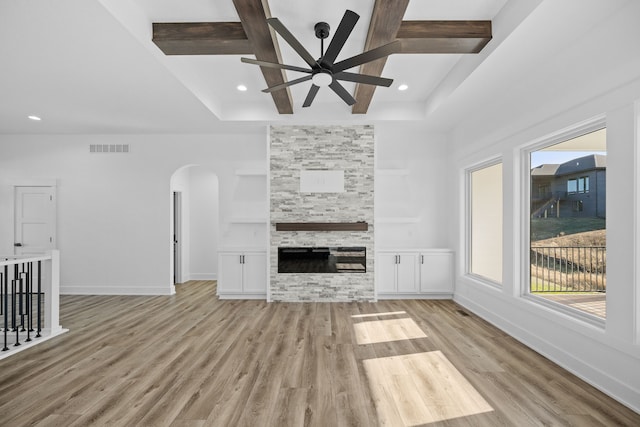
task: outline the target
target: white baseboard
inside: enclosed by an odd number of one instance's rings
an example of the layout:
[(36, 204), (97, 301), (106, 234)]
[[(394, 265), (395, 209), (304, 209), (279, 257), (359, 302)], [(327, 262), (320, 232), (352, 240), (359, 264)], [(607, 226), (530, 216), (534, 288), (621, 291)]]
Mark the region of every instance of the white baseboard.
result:
[[(640, 390), (635, 389), (632, 385), (623, 382), (619, 379), (612, 377), (597, 367), (583, 361), (575, 354), (554, 344), (542, 336), (537, 335), (504, 317), (493, 312), (475, 301), (457, 294), (454, 301), (508, 334), (517, 340), (555, 363), (574, 375), (636, 412), (640, 413)], [(611, 353), (617, 353), (613, 348)]]
[(387, 300), (410, 299), (435, 299), (442, 300), (446, 299), (450, 300), (454, 298), (452, 293), (432, 293), (428, 294), (422, 293), (402, 294), (394, 293), (379, 293), (376, 295), (378, 300)]
[(188, 280), (217, 280), (217, 274), (215, 273), (193, 273), (189, 275), (190, 279)]
[(239, 293), (237, 294), (231, 293), (227, 294), (218, 294), (218, 298), (222, 300), (230, 299), (231, 300), (235, 299), (238, 300), (266, 300), (266, 294), (249, 294)]
[(170, 287), (148, 287), (132, 286), (130, 287), (124, 286), (60, 286), (60, 295), (146, 295), (150, 296), (163, 295), (172, 295)]

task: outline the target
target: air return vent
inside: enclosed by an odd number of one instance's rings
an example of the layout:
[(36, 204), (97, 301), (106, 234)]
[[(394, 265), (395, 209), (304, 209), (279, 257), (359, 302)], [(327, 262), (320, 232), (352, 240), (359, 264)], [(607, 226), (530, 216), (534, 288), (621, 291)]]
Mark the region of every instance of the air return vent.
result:
[(129, 153), (129, 144), (90, 144), (89, 149), (90, 153)]

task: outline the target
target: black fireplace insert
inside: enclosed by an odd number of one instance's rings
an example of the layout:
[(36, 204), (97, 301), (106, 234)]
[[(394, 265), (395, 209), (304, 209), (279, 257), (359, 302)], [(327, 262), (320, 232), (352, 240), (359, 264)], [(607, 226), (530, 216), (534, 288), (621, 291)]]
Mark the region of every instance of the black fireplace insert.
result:
[(280, 247), (278, 250), (278, 273), (366, 273), (366, 247)]

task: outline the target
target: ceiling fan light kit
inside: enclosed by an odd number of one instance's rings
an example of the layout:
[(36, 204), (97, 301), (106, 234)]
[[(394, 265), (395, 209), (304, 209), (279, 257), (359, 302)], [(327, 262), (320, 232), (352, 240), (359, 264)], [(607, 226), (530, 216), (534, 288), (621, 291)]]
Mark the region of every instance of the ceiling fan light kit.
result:
[(397, 52), (400, 43), (395, 41), (335, 63), (334, 62), (347, 40), (359, 18), (357, 13), (347, 9), (326, 51), (324, 51), (324, 39), (329, 38), (330, 26), (325, 22), (319, 22), (314, 25), (315, 36), (321, 40), (321, 55), (319, 59), (314, 58), (277, 18), (268, 18), (267, 22), (294, 50), (307, 64), (309, 68), (256, 60), (248, 58), (241, 58), (242, 62), (258, 65), (264, 67), (301, 72), (307, 74), (306, 76), (273, 86), (262, 91), (268, 93), (284, 89), (290, 86), (311, 80), (312, 84), (302, 107), (307, 107), (311, 105), (320, 87), (329, 87), (346, 103), (351, 106), (357, 102), (339, 81), (346, 81), (369, 85), (389, 87), (394, 80), (375, 76), (346, 72), (345, 70), (382, 58)]

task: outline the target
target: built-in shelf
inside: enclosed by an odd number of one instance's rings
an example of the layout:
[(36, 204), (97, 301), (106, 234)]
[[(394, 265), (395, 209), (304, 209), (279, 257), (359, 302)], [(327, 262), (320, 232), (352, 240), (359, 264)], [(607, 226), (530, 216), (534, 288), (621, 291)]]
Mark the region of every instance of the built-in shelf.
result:
[(263, 169), (239, 169), (234, 172), (238, 176), (267, 176), (267, 171)]
[(409, 169), (403, 169), (376, 169), (375, 173), (379, 176), (408, 176), (410, 172)]
[(342, 222), (338, 223), (327, 223), (306, 222), (302, 223), (276, 223), (276, 231), (368, 231), (368, 223), (364, 222), (346, 223)]
[(376, 218), (375, 222), (379, 224), (401, 224), (420, 223), (420, 217), (382, 217), (380, 218)]

